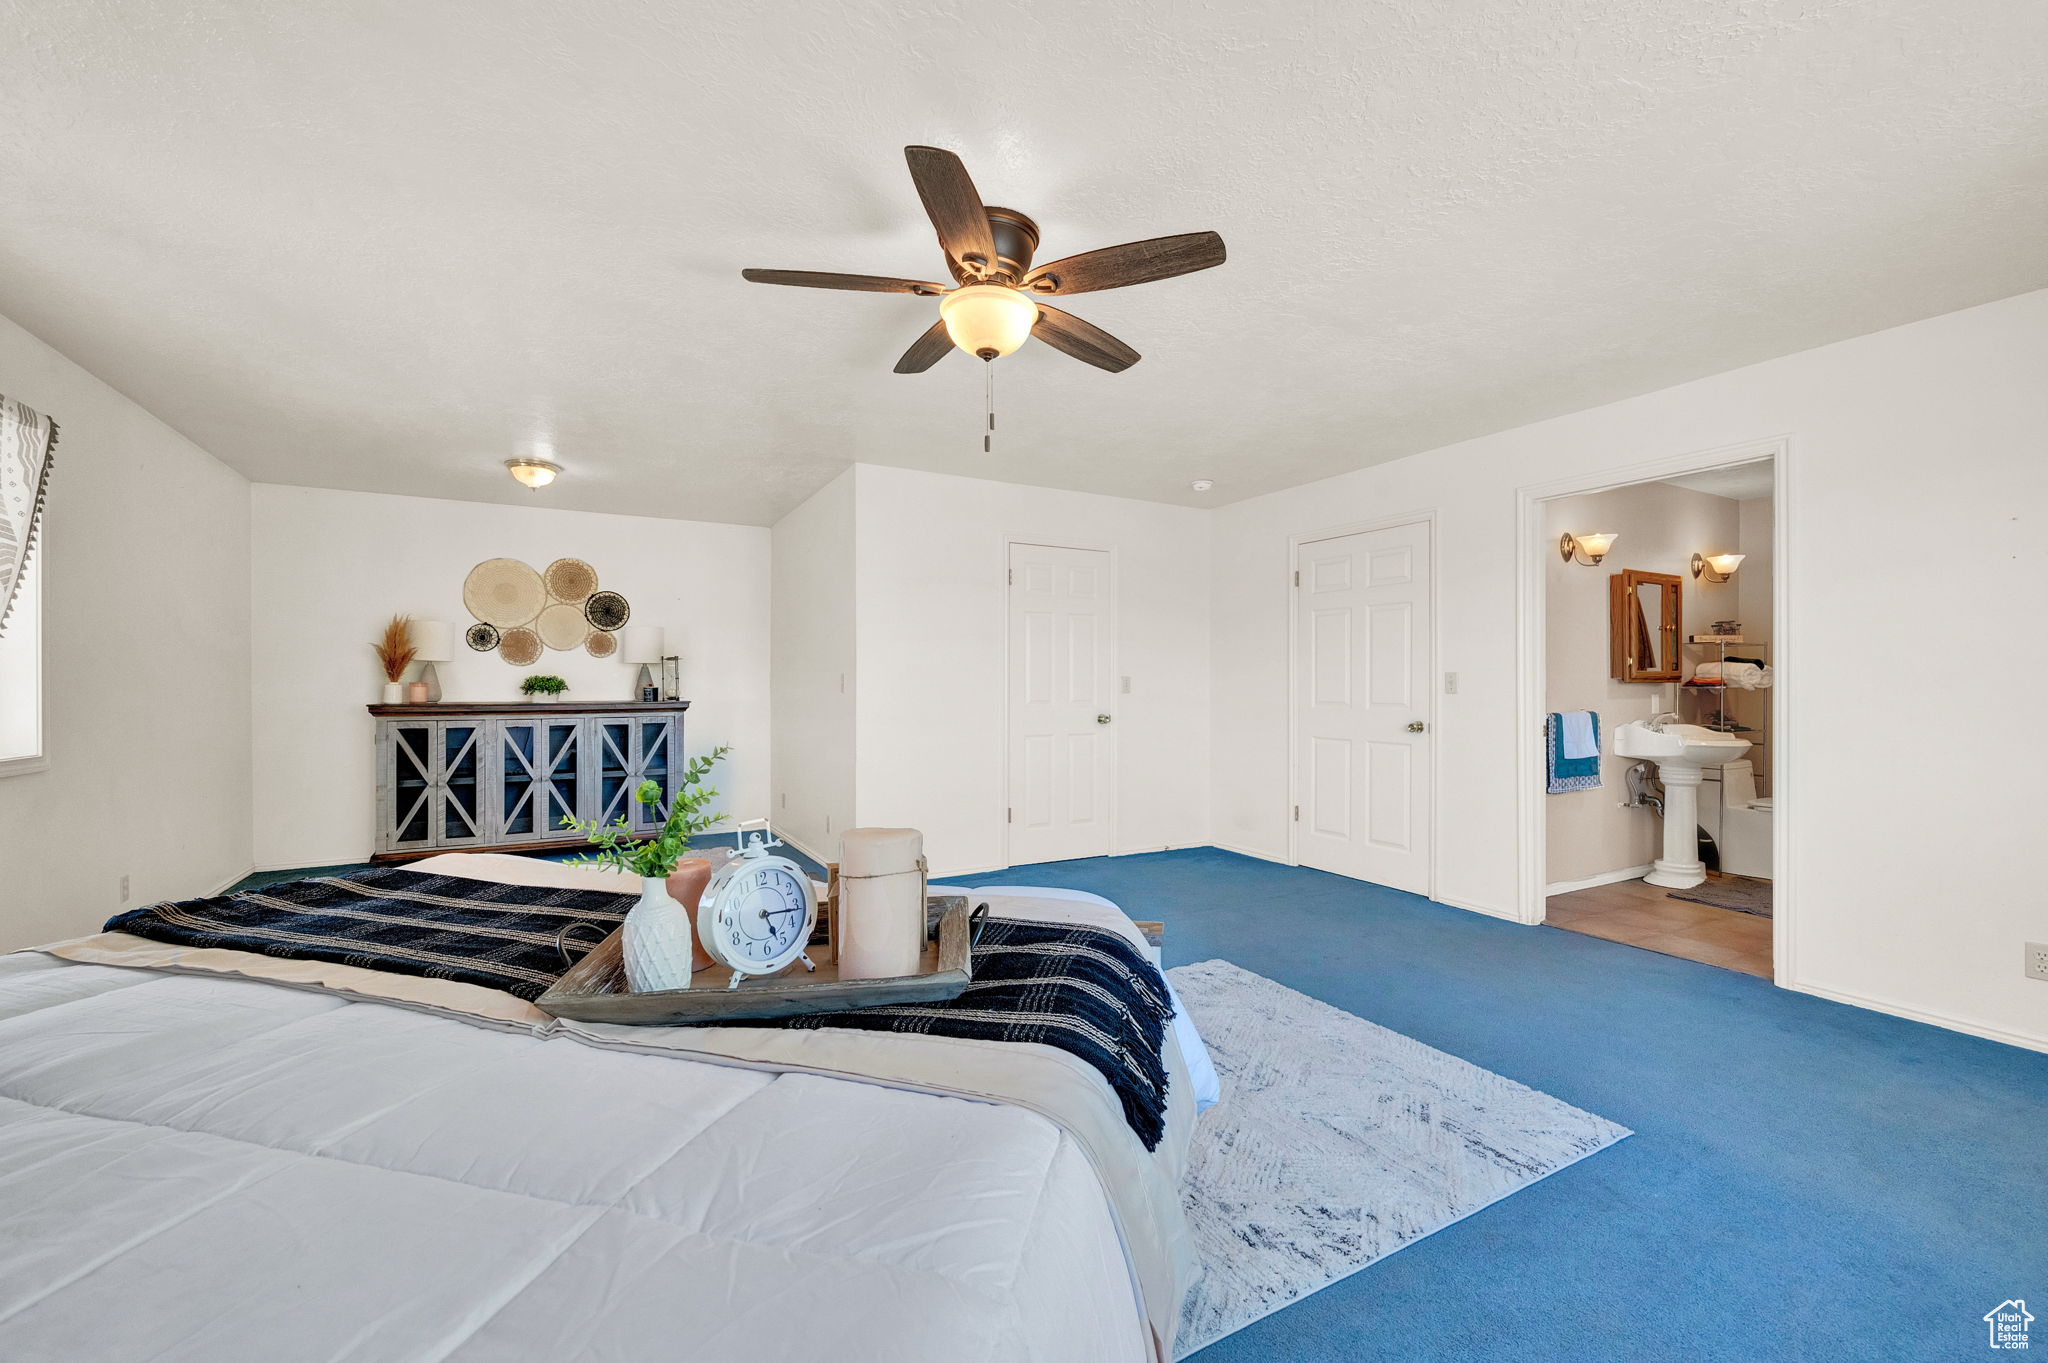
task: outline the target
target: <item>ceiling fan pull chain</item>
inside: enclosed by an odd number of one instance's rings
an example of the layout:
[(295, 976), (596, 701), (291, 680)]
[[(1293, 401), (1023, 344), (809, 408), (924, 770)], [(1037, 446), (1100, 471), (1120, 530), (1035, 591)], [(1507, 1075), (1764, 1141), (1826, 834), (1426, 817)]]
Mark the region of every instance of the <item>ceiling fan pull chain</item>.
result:
[(984, 360), (986, 374), (985, 391), (987, 421), (984, 437), (984, 453), (992, 453), (992, 434), (995, 427), (994, 365), (993, 360)]

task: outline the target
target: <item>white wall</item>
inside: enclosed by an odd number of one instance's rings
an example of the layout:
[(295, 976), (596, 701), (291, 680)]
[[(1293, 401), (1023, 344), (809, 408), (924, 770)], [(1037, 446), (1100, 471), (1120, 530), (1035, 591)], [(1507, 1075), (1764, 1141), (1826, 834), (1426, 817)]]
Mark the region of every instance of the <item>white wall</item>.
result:
[(37, 563), (43, 586), (46, 771), (0, 778), (0, 951), (89, 933), (120, 908), (119, 877), (132, 877), (128, 905), (210, 893), (250, 868), (249, 501), (246, 480), (16, 325), (0, 318), (0, 390), (55, 418), (60, 436)]
[[(735, 750), (711, 781), (725, 795), (719, 807), (736, 817), (755, 817), (769, 810), (769, 532), (766, 528), (264, 485), (253, 488), (255, 860), (263, 867), (296, 867), (361, 861), (374, 849), (373, 721), (363, 707), (378, 698), (382, 677), (369, 643), (393, 613), (469, 624), (460, 593), (466, 573), (484, 558), (511, 557), (541, 567), (559, 557), (583, 558), (632, 605), (634, 623), (662, 626), (670, 653), (680, 654), (689, 754), (730, 742)], [(447, 700), (513, 700), (521, 678), (540, 671), (562, 675), (574, 699), (628, 699), (637, 667), (580, 652), (548, 652), (532, 667), (514, 668), (492, 654), (471, 653), (457, 640), (457, 660), (439, 667)]]
[[(2034, 594), (2048, 566), (2048, 292), (2037, 292), (1788, 357), (1219, 509), (1213, 543), (1215, 720), (1215, 838), (1273, 857), (1286, 854), (1288, 535), (1432, 507), (1438, 515), (1440, 665), (1461, 674), (1459, 695), (1439, 697), (1437, 897), (1508, 917), (1518, 905), (1517, 751), (1529, 740), (1517, 704), (1517, 488), (1786, 434), (1788, 493), (1776, 512), (1787, 521), (1789, 614), (1776, 620), (1781, 695), (1797, 726), (1780, 736), (1776, 799), (1791, 872), (1782, 978), (1799, 988), (2048, 1047), (2048, 985), (2022, 977), (2022, 941), (2048, 941), (2048, 915), (2027, 855), (2048, 823), (2048, 797), (2033, 776), (2043, 742), (2021, 724), (2040, 711), (2040, 680), (2048, 674), (2048, 630), (2013, 604)], [(1871, 659), (1905, 634), (1920, 665), (1872, 671)]]
[(1132, 677), (1132, 692), (1116, 697), (1116, 851), (1121, 854), (1208, 841), (1209, 610), (1208, 511), (863, 464), (855, 469), (857, 612), (857, 816), (860, 824), (920, 827), (935, 874), (1006, 865), (1004, 826), (1006, 738), (1007, 540), (1112, 550), (1116, 583), (1116, 674)]
[(854, 469), (847, 469), (773, 527), (772, 647), (773, 815), (778, 833), (822, 860), (837, 860), (837, 835), (855, 823), (855, 656)]
[[(1552, 500), (1545, 504), (1545, 543), (1553, 546), (1564, 532), (1617, 532), (1619, 536), (1605, 560), (1594, 568), (1565, 560), (1555, 550), (1545, 554), (1547, 711), (1591, 710), (1600, 714), (1602, 787), (1545, 796), (1547, 831), (1546, 880), (1552, 884), (1567, 884), (1649, 864), (1659, 852), (1663, 823), (1649, 808), (1624, 809), (1625, 773), (1635, 761), (1613, 753), (1612, 733), (1622, 724), (1681, 706), (1688, 720), (1699, 717), (1696, 697), (1675, 703), (1675, 685), (1620, 681), (1611, 677), (1609, 579), (1630, 568), (1680, 577), (1683, 635), (1706, 632), (1711, 621), (1736, 614), (1737, 581), (1715, 584), (1691, 577), (1689, 563), (1694, 552), (1737, 552), (1740, 502), (1659, 482)], [(1682, 671), (1690, 676), (1693, 663), (1718, 654), (1681, 647)]]

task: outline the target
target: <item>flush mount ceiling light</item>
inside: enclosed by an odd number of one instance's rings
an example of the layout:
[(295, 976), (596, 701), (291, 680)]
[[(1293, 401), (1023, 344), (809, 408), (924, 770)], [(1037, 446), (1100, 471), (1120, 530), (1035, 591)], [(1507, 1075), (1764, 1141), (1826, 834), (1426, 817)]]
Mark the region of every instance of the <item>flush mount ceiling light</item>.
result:
[(1213, 480), (1204, 478), (1195, 480), (1190, 484), (1191, 489), (1198, 492), (1206, 492), (1212, 490), (1214, 486)]
[(1617, 538), (1619, 533), (1584, 533), (1576, 536), (1567, 532), (1560, 539), (1560, 557), (1567, 562), (1576, 562), (1584, 566), (1597, 566), (1604, 558)]
[(550, 484), (556, 479), (561, 470), (556, 464), (542, 460), (530, 458), (519, 458), (506, 461), (505, 467), (514, 479), (531, 490), (537, 490)]
[(1724, 583), (1730, 579), (1746, 556), (1741, 554), (1721, 554), (1704, 556), (1696, 552), (1691, 558), (1690, 564), (1692, 576), (1697, 580), (1703, 579), (1710, 583)]

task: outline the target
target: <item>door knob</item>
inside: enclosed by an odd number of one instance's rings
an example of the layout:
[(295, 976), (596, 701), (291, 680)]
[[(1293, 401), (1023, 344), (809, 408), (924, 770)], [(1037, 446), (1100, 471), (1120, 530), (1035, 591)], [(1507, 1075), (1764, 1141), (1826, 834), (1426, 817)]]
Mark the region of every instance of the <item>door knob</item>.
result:
[(1098, 714), (1095, 721), (1100, 725), (1109, 725), (1112, 721), (1112, 717), (1107, 714)]
[(1407, 730), (1412, 733), (1423, 733), (1426, 729), (1426, 725), (1424, 721), (1418, 720), (1411, 720), (1407, 726)]

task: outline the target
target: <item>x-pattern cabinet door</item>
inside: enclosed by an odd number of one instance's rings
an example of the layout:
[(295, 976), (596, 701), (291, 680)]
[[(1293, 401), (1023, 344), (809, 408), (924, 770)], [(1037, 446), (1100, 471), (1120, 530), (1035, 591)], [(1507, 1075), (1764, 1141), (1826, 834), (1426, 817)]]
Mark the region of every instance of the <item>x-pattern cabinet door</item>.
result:
[(384, 745), (386, 767), (381, 784), (388, 805), (380, 812), (389, 850), (418, 850), (479, 845), (489, 839), (484, 796), (485, 770), (482, 758), (486, 725), (476, 721), (392, 722), (389, 742)]
[(497, 819), (492, 841), (506, 843), (537, 841), (564, 836), (564, 819), (582, 816), (579, 798), (584, 783), (582, 765), (586, 725), (578, 718), (539, 718), (530, 720), (500, 719), (492, 725), (497, 786), (490, 803)]
[[(679, 726), (672, 717), (619, 716), (593, 720), (588, 738), (592, 757), (595, 818), (608, 824), (621, 817), (636, 831), (655, 831), (667, 818), (682, 763), (678, 749)], [(655, 780), (663, 795), (657, 806), (645, 806), (634, 796), (641, 783)]]

